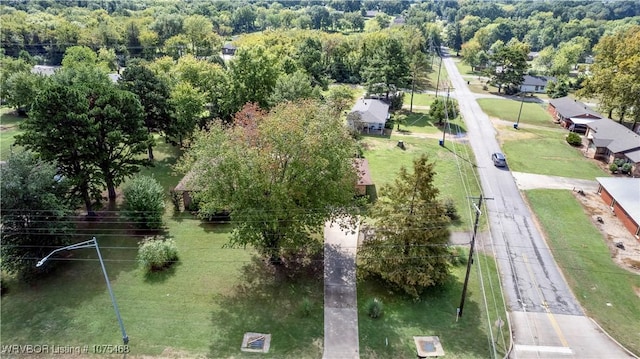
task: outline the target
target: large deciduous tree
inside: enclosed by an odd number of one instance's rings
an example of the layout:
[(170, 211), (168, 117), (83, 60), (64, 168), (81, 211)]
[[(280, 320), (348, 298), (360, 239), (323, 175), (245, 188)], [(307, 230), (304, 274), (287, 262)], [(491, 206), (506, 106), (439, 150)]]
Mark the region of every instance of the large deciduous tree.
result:
[(35, 265), (38, 259), (44, 257), (55, 247), (69, 244), (69, 234), (73, 226), (68, 217), (72, 212), (74, 205), (68, 199), (68, 181), (58, 175), (55, 164), (43, 162), (27, 151), (11, 154), (6, 164), (0, 167), (0, 219), (2, 226), (0, 237), (2, 244), (0, 248), (2, 270), (27, 278), (36, 273)]
[[(139, 64), (135, 64), (127, 67), (124, 71), (118, 83), (121, 88), (136, 94), (144, 109), (145, 120), (144, 121), (148, 133), (156, 131), (165, 134), (172, 121), (170, 105), (168, 101), (170, 96), (170, 90), (167, 84), (151, 70), (147, 67)], [(153, 142), (150, 141), (147, 149), (149, 160), (153, 160)]]
[(592, 76), (586, 79), (581, 95), (588, 96), (596, 96), (599, 100), (602, 108), (609, 111), (610, 118), (614, 109), (618, 110), (621, 122), (627, 112), (632, 114), (634, 123), (640, 122), (640, 54), (640, 26), (634, 26), (612, 35), (604, 36), (595, 47), (596, 54), (594, 63), (591, 67)]
[(492, 66), (488, 71), (492, 80), (498, 87), (498, 93), (505, 86), (509, 86), (518, 87), (521, 83), (528, 67), (527, 60), (527, 50), (515, 43), (496, 47), (490, 57)]
[(371, 240), (367, 240), (359, 251), (358, 256), (361, 268), (369, 274), (379, 277), (393, 286), (417, 298), (425, 288), (444, 283), (449, 274), (450, 252), (448, 247), (450, 218), (446, 216), (446, 208), (438, 198), (439, 191), (434, 184), (435, 171), (433, 162), (429, 162), (425, 154), (414, 160), (413, 173), (409, 173), (406, 168), (402, 168), (393, 185), (385, 185), (381, 190), (382, 195), (373, 207), (372, 214), (376, 221), (375, 235)]
[(37, 153), (44, 159), (51, 161), (56, 160), (62, 174), (69, 179), (84, 202), (88, 213), (93, 213), (93, 200), (99, 200), (101, 190), (107, 187), (109, 199), (115, 199), (116, 195), (115, 188), (127, 177), (138, 171), (141, 166), (147, 164), (146, 160), (140, 159), (139, 155), (146, 152), (149, 140), (149, 136), (144, 126), (143, 108), (133, 93), (116, 88), (100, 70), (85, 68), (59, 71), (46, 82), (36, 98), (29, 114), (29, 118), (21, 125), (24, 131), (22, 135), (16, 137), (16, 142)]
[(369, 92), (377, 92), (381, 90), (386, 92), (386, 98), (388, 98), (390, 90), (406, 86), (409, 69), (408, 57), (402, 45), (398, 39), (394, 38), (389, 38), (384, 40), (380, 46), (373, 50), (371, 58), (367, 59), (367, 62), (363, 69), (363, 77), (366, 81)]
[(231, 91), (235, 97), (234, 101), (236, 109), (240, 109), (245, 103), (254, 102), (258, 104), (263, 108), (269, 108), (269, 98), (276, 83), (277, 79), (281, 72), (277, 64), (277, 59), (271, 53), (261, 46), (248, 50), (239, 50), (233, 61), (229, 64), (232, 87)]
[(179, 168), (184, 171), (191, 171), (190, 186), (200, 190), (194, 195), (199, 202), (201, 216), (209, 216), (224, 210), (228, 211), (235, 226), (231, 241), (231, 245), (252, 245), (273, 263), (281, 263), (283, 259), (308, 245), (316, 243), (313, 234), (321, 233), (325, 221), (349, 213), (353, 210), (355, 186), (357, 175), (350, 158), (355, 154), (355, 144), (341, 120), (316, 102), (304, 101), (293, 103), (281, 103), (265, 115), (258, 111), (247, 111), (247, 115), (239, 116), (233, 126), (229, 128), (213, 124), (209, 130), (200, 132), (195, 138), (191, 148), (182, 159)]

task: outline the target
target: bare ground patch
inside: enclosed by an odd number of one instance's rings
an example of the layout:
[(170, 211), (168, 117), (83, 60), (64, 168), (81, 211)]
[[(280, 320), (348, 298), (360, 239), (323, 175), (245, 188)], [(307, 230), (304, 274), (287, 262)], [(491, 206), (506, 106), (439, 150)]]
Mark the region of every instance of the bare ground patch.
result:
[[(585, 211), (589, 216), (592, 222), (600, 231), (610, 251), (612, 259), (621, 267), (633, 273), (640, 275), (640, 245), (640, 241), (628, 231), (607, 205), (602, 200), (598, 194), (586, 192), (583, 196), (574, 191), (574, 196), (582, 205)], [(636, 287), (636, 294), (640, 290)]]

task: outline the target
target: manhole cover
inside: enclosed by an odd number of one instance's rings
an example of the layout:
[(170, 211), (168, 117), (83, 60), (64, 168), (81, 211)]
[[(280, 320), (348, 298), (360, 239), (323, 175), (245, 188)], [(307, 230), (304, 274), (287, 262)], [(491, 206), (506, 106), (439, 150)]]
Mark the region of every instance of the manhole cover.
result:
[(259, 352), (266, 353), (269, 351), (271, 336), (271, 334), (266, 334), (249, 332), (244, 334), (241, 351), (250, 352)]

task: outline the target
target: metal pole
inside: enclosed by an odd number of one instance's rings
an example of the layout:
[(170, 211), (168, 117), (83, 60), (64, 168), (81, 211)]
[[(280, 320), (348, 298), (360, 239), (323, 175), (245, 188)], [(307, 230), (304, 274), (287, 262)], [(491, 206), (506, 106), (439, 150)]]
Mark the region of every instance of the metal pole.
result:
[(441, 70), (442, 62), (442, 58), (439, 56), (440, 61), (439, 66), (438, 75), (437, 79), (435, 95), (436, 99), (437, 99), (438, 94), (439, 82)]
[(444, 148), (446, 130), (448, 122), (448, 110), (447, 106), (449, 99), (449, 87), (447, 87), (447, 95), (446, 100), (444, 104), (445, 117), (445, 121), (443, 127), (443, 135), (442, 140), (440, 144)]
[(465, 278), (463, 288), (460, 304), (458, 310), (458, 317), (462, 316), (467, 289), (473, 257), (475, 242), (479, 219), (481, 213), (480, 209), (482, 202), (483, 196), (481, 192), (478, 203), (476, 207), (476, 215), (473, 234), (472, 239), (470, 245), (470, 249)]
[(514, 129), (518, 129), (519, 123), (520, 118), (523, 106), (524, 101), (524, 97), (522, 93), (521, 94), (521, 104), (519, 110), (517, 121), (514, 125)]
[(93, 237), (93, 241), (96, 249), (101, 266), (106, 282), (107, 286), (112, 302), (113, 306), (115, 310), (122, 334), (123, 342), (126, 346), (128, 344), (129, 340), (125, 330), (118, 306), (115, 299), (106, 270), (97, 241), (95, 237)]

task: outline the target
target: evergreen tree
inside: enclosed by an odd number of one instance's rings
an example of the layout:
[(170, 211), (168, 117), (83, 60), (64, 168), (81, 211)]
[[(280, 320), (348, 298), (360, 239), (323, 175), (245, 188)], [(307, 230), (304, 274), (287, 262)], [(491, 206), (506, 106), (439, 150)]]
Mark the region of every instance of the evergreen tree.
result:
[(444, 283), (449, 274), (450, 258), (448, 243), (450, 233), (448, 227), (450, 222), (445, 205), (438, 198), (439, 191), (434, 184), (435, 171), (433, 162), (429, 162), (426, 154), (414, 160), (413, 173), (409, 173), (404, 166), (393, 184), (384, 186), (381, 190), (381, 196), (373, 207), (372, 214), (376, 224), (376, 229), (374, 238), (365, 242), (358, 254), (360, 266), (366, 273), (379, 277), (392, 286), (416, 298), (425, 288)]

